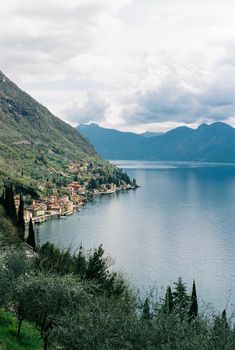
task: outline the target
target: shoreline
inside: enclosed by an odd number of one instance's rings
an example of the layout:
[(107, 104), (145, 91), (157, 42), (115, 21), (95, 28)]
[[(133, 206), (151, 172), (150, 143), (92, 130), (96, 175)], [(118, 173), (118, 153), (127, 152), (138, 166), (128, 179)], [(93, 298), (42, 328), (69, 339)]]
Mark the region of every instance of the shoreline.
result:
[(126, 191), (135, 190), (141, 187), (137, 185), (134, 186), (132, 186), (125, 188), (118, 188), (114, 190), (100, 191), (95, 192), (95, 190), (93, 193), (89, 192), (85, 202), (81, 202), (81, 204), (79, 205), (74, 205), (73, 210), (68, 211), (63, 213), (50, 213), (41, 216), (35, 217), (32, 218), (33, 223), (37, 225), (40, 225), (47, 221), (52, 220), (60, 219), (64, 219), (68, 216), (70, 216), (80, 212), (80, 209), (86, 206), (86, 204), (90, 201), (95, 197), (104, 196), (106, 196)]

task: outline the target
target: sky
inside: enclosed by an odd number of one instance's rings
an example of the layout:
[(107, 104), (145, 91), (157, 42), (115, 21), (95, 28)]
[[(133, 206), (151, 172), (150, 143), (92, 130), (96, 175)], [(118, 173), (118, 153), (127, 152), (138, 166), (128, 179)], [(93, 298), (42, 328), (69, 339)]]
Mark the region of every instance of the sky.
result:
[(195, 127), (203, 122), (225, 121), (235, 127), (235, 0), (58, 0), (0, 0), (0, 70), (36, 99), (50, 109), (54, 114), (74, 126), (80, 123), (96, 122), (102, 126), (137, 132), (150, 131), (165, 131), (181, 125)]

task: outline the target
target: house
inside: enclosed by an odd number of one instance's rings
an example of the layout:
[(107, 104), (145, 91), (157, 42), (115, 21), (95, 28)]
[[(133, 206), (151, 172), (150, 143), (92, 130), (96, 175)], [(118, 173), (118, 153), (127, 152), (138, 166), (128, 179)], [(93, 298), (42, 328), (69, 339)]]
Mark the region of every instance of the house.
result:
[(18, 212), (20, 201), (20, 195), (18, 194), (14, 196), (14, 200), (16, 211)]
[(67, 185), (67, 189), (69, 193), (70, 192), (72, 196), (76, 194), (78, 194), (85, 191), (85, 187), (80, 185), (78, 182), (74, 181), (70, 183)]
[(24, 217), (25, 223), (27, 223), (31, 220), (29, 219), (32, 218), (32, 212), (28, 211), (29, 210), (24, 210)]
[(47, 210), (47, 205), (45, 203), (37, 202), (34, 200), (32, 204), (26, 207), (26, 211), (27, 211), (32, 214), (32, 218), (43, 216), (45, 215), (45, 211)]

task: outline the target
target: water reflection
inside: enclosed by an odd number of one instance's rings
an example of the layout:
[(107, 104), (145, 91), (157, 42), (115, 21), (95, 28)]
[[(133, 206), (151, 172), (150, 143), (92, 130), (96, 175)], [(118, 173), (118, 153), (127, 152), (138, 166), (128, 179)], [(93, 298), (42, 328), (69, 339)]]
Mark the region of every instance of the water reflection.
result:
[(152, 285), (156, 283), (165, 287), (174, 282), (180, 275), (190, 286), (193, 279), (196, 279), (199, 295), (203, 299), (208, 302), (212, 302), (220, 309), (224, 308), (230, 294), (235, 301), (235, 167), (230, 165), (183, 163), (119, 162), (118, 165), (127, 169), (129, 175), (136, 178), (141, 187), (139, 190), (99, 198), (90, 203), (79, 214), (69, 217), (65, 220), (58, 220), (47, 222), (40, 227), (40, 237), (41, 243), (49, 240), (61, 246), (71, 245), (75, 248), (82, 242), (87, 249), (103, 243), (106, 252), (114, 257), (116, 261), (116, 268), (125, 271), (135, 285), (139, 287)]

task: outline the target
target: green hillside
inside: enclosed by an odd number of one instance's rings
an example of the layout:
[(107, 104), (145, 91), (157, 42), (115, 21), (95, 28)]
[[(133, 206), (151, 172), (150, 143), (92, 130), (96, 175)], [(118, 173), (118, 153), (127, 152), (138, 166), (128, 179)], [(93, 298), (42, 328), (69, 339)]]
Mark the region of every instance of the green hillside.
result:
[(10, 81), (4, 74), (0, 72), (0, 180), (10, 176), (14, 183), (22, 185), (34, 189), (38, 180), (43, 180), (47, 178), (62, 178), (70, 175), (65, 172), (71, 162), (92, 162), (94, 167), (103, 167), (108, 172), (113, 169), (108, 163), (103, 161), (97, 154), (93, 147), (86, 138), (76, 131), (72, 127), (53, 115), (49, 110), (40, 104)]

